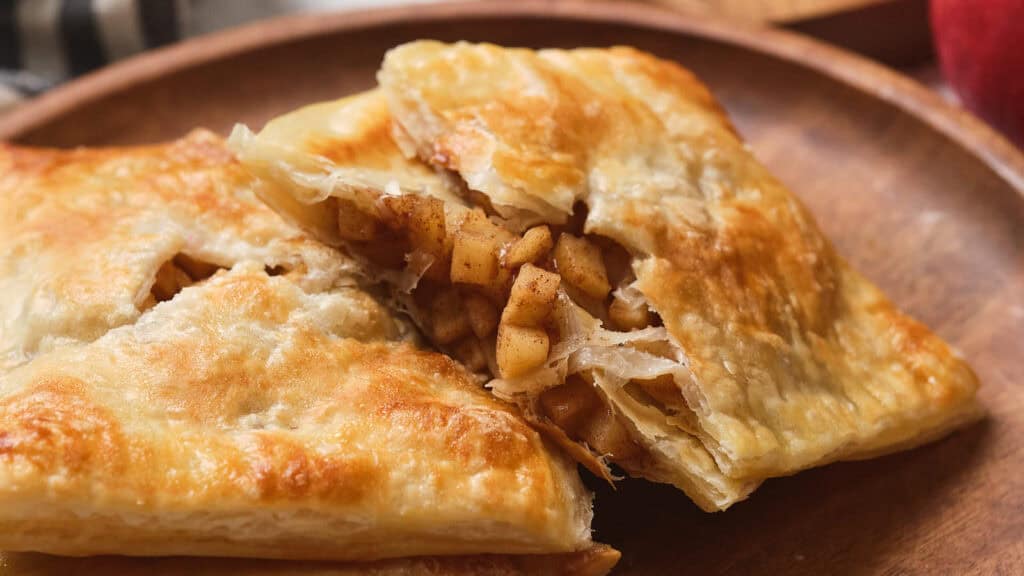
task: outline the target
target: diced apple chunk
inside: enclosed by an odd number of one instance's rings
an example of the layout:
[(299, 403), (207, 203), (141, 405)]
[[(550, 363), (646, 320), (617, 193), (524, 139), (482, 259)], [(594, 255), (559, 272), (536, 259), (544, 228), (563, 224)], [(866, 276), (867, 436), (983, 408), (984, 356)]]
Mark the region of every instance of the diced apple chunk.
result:
[(432, 256), (435, 260), (425, 275), (430, 279), (442, 281), (448, 278), (450, 257), (446, 244), (445, 214), (443, 201), (435, 198), (421, 197), (414, 207), (409, 222), (409, 237), (413, 246)]
[(639, 446), (633, 442), (627, 429), (615, 416), (609, 407), (605, 406), (600, 410), (593, 411), (583, 424), (580, 431), (580, 437), (584, 440), (594, 449), (603, 454), (608, 454), (615, 460), (624, 460), (637, 455), (640, 451)]
[(584, 293), (594, 298), (603, 300), (610, 290), (604, 263), (599, 248), (585, 239), (562, 233), (559, 238), (554, 250), (554, 258), (557, 269), (564, 280)]
[(440, 345), (448, 344), (463, 338), (471, 333), (471, 327), (468, 319), (462, 307), (462, 303), (457, 291), (450, 289), (437, 294), (430, 305), (431, 327), (434, 338)]
[(416, 195), (386, 196), (382, 201), (385, 207), (386, 222), (392, 234), (407, 237), (409, 244), (409, 249), (430, 256), (432, 263), (423, 276), (441, 283), (449, 278), (450, 246), (446, 232), (446, 217), (444, 203), (436, 198)]
[(595, 392), (592, 385), (578, 377), (570, 377), (565, 384), (548, 389), (540, 394), (539, 399), (544, 414), (567, 433), (571, 435), (575, 434), (593, 410), (599, 406), (600, 401)]
[(477, 294), (471, 293), (464, 296), (464, 304), (470, 325), (474, 333), (478, 338), (482, 338), (493, 333), (497, 326), (498, 322), (498, 315), (497, 308), (486, 298)]
[(502, 322), (508, 322), (521, 326), (538, 326), (550, 315), (557, 296), (557, 291), (561, 281), (559, 275), (542, 269), (531, 264), (524, 264), (520, 270), (519, 274), (513, 284), (508, 302), (502, 314)]
[(412, 251), (407, 238), (386, 230), (374, 240), (355, 243), (355, 251), (375, 265), (392, 269), (399, 269), (406, 264), (406, 255)]
[(494, 280), (488, 286), (479, 286), (479, 292), (500, 307), (504, 305), (509, 296), (512, 280), (512, 274), (509, 269), (499, 266)]
[(512, 324), (502, 323), (498, 329), (496, 352), (497, 362), (502, 378), (514, 378), (524, 374), (543, 364), (547, 357), (549, 350), (549, 339), (547, 333), (542, 329), (517, 326)]
[(444, 205), (440, 199), (423, 197), (415, 206), (410, 224), (410, 236), (413, 242), (425, 250), (440, 253), (444, 251), (446, 227)]
[(496, 281), (499, 268), (497, 258), (499, 246), (496, 238), (482, 233), (466, 230), (461, 230), (456, 233), (454, 238), (450, 276), (452, 282), (484, 286), (490, 285)]
[(162, 302), (171, 299), (184, 288), (189, 286), (193, 283), (191, 278), (182, 270), (173, 263), (169, 261), (163, 264), (158, 270), (155, 277), (155, 281), (151, 289), (151, 293), (157, 302)]
[(370, 241), (378, 235), (378, 221), (374, 216), (360, 209), (355, 203), (350, 200), (340, 198), (336, 200), (338, 211), (338, 232), (341, 239), (352, 241)]
[(527, 263), (535, 263), (549, 253), (553, 246), (553, 240), (550, 230), (547, 226), (539, 226), (528, 229), (523, 236), (510, 247), (504, 258), (504, 265), (509, 268), (514, 268)]
[(467, 337), (456, 344), (453, 351), (456, 358), (471, 371), (476, 372), (481, 372), (487, 368), (487, 359), (481, 343), (475, 338), (471, 337)]

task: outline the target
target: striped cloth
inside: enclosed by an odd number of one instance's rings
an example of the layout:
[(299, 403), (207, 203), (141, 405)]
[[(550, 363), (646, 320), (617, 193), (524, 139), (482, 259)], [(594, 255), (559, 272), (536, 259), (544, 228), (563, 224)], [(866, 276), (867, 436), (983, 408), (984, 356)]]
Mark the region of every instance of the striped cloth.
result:
[(0, 81), (3, 87), (0, 96), (9, 106), (17, 99), (37, 94), (68, 78), (98, 68), (111, 61), (128, 56), (146, 49), (171, 43), (181, 38), (184, 19), (190, 4), (179, 0), (0, 0)]
[(189, 37), (250, 21), (289, 12), (362, 8), (390, 4), (428, 2), (434, 0), (0, 0), (0, 114), (10, 110), (18, 102), (48, 89), (68, 79), (144, 50), (168, 44)]

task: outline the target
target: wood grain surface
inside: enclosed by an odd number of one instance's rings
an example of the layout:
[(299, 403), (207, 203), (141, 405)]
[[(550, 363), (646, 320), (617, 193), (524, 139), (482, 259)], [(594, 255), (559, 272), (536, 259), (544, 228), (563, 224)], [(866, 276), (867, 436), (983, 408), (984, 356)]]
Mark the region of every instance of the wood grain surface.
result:
[(0, 136), (27, 143), (64, 146), (146, 142), (174, 137), (199, 124), (224, 132), (237, 120), (256, 126), (276, 114), (308, 102), (332, 98), (369, 87), (385, 49), (414, 38), (486, 40), (510, 45), (555, 46), (631, 44), (694, 68), (719, 97), (756, 153), (808, 204), (841, 252), (903, 307), (961, 349), (983, 380), (982, 400), (990, 414), (986, 421), (919, 449), (870, 461), (839, 464), (768, 482), (748, 500), (721, 514), (704, 514), (673, 488), (629, 479), (613, 490), (589, 479), (596, 492), (595, 537), (624, 551), (617, 574), (1024, 574), (1024, 160), (1018, 151), (988, 128), (910, 80), (864, 60), (794, 35), (628, 6), (525, 2), (435, 6), (421, 10), (290, 18), (262, 24), (148, 55), (70, 85), (0, 121)]
[(664, 6), (686, 14), (722, 16), (737, 20), (776, 24), (816, 38), (899, 68), (919, 66), (935, 59), (928, 16), (928, 0), (633, 0)]
[(887, 0), (882, 2), (874, 2), (833, 12), (824, 12), (798, 19), (782, 22), (788, 29), (805, 34), (898, 68), (915, 67), (935, 60), (928, 15), (928, 0)]

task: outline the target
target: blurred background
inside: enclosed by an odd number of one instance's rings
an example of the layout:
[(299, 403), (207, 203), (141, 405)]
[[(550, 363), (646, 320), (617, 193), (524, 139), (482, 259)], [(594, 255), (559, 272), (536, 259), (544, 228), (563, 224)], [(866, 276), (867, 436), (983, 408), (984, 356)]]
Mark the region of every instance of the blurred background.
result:
[[(741, 21), (784, 27), (854, 51), (904, 72), (946, 97), (971, 109), (1020, 145), (1024, 144), (1024, 0), (619, 0), (623, 2), (657, 4), (682, 13), (710, 14)], [(415, 5), (446, 0), (0, 0), (0, 114), (10, 113), (18, 104), (67, 80), (139, 52), (248, 22), (294, 12), (353, 10), (400, 5), (415, 9)], [(552, 4), (569, 1), (586, 2), (594, 0), (552, 0)]]

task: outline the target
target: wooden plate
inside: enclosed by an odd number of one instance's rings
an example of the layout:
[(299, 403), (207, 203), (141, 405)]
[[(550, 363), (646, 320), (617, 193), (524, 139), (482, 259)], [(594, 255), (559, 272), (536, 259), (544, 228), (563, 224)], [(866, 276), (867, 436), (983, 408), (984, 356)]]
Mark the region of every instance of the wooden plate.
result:
[(414, 38), (486, 40), (510, 45), (559, 46), (630, 44), (682, 62), (701, 75), (719, 96), (758, 155), (807, 202), (842, 253), (907, 309), (961, 349), (979, 372), (990, 419), (927, 447), (871, 461), (835, 465), (768, 482), (749, 499), (723, 514), (703, 514), (674, 488), (627, 480), (615, 492), (596, 483), (596, 537), (623, 550), (619, 574), (822, 573), (1023, 573), (1024, 565), (1024, 289), (1024, 160), (1017, 150), (967, 114), (951, 108), (915, 83), (867, 61), (791, 34), (684, 17), (631, 5), (522, 2), (434, 6), (418, 10), (294, 17), (266, 22), (146, 55), (70, 84), (0, 121), (0, 136), (28, 143), (64, 146), (146, 142), (174, 137), (199, 124), (225, 133), (236, 120), (258, 126), (267, 118), (307, 102), (332, 98), (371, 86), (384, 50)]

